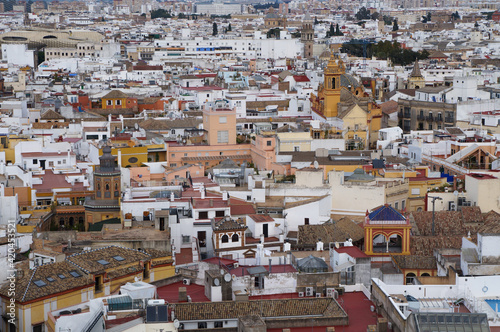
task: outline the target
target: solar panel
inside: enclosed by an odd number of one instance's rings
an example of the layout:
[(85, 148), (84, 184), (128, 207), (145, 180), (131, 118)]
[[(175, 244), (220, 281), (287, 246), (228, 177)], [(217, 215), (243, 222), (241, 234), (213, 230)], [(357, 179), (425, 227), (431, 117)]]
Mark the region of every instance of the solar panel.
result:
[(161, 322), (167, 322), (168, 320), (168, 315), (167, 306), (165, 305), (161, 305), (163, 306), (158, 306), (158, 321)]
[(107, 261), (102, 259), (103, 260), (98, 260), (97, 262), (102, 265), (106, 265), (111, 264)]
[(146, 310), (146, 321), (148, 322), (152, 322), (157, 321), (156, 307), (152, 306), (148, 306)]
[(70, 271), (70, 273), (69, 271), (70, 275), (76, 278), (81, 277), (81, 273), (80, 275), (77, 271)]
[(50, 282), (54, 282), (55, 280), (55, 279), (51, 277), (47, 277), (46, 279)]
[(113, 258), (117, 261), (124, 261), (125, 259), (123, 257), (119, 256), (114, 256)]
[(36, 286), (41, 287), (46, 286), (46, 283), (44, 281), (40, 280), (35, 280), (34, 283)]

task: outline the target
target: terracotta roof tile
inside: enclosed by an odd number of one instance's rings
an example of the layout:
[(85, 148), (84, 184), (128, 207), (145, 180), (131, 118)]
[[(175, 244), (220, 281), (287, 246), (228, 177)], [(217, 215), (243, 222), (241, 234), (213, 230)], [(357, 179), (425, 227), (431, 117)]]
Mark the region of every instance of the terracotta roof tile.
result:
[(246, 301), (238, 302), (229, 301), (219, 302), (185, 303), (175, 304), (175, 312), (177, 319), (183, 321), (215, 319), (229, 319), (249, 315), (259, 315), (262, 317), (287, 317), (296, 316), (319, 315), (330, 317), (345, 317), (346, 314), (335, 300), (331, 298), (315, 298), (311, 299), (287, 299)]

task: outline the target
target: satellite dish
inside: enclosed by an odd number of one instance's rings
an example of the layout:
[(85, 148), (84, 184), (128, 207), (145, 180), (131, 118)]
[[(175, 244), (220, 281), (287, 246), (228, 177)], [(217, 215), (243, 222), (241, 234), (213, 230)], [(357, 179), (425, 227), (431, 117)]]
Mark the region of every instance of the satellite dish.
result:
[(313, 164), (315, 169), (318, 169), (319, 168), (319, 164), (318, 161), (315, 160)]
[(232, 280), (235, 281), (236, 280), (236, 276), (234, 273), (232, 276)]
[(231, 280), (231, 275), (230, 274), (226, 274), (224, 275), (224, 279), (226, 282), (230, 282)]
[(214, 279), (214, 284), (215, 286), (219, 286), (220, 284), (220, 283), (219, 279)]
[(223, 275), (225, 274), (225, 270), (221, 268), (220, 270), (220, 274)]
[(134, 124), (135, 129), (138, 130), (139, 128), (139, 126), (137, 122)]
[(180, 323), (178, 319), (175, 319), (173, 323), (174, 323), (174, 327), (178, 329), (180, 325)]

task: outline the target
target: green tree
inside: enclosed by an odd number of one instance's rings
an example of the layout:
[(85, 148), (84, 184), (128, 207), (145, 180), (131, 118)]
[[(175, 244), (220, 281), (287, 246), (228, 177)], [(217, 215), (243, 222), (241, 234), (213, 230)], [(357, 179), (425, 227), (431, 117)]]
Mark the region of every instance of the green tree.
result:
[(342, 36), (344, 35), (342, 31), (341, 31), (338, 22), (336, 25), (335, 31), (335, 35), (338, 36)]
[(384, 14), (383, 19), (385, 25), (389, 25), (393, 24), (393, 18), (389, 16), (385, 15)]
[(232, 31), (232, 28), (230, 22), (227, 28), (227, 31)]
[(372, 18), (369, 12), (365, 7), (361, 7), (357, 13), (355, 15), (356, 19), (360, 20), (364, 20)]
[(280, 35), (280, 29), (278, 28), (272, 28), (274, 29), (269, 29), (267, 33), (266, 34), (267, 38), (271, 38), (273, 37), (277, 39), (279, 39)]
[(392, 31), (398, 31), (399, 29), (399, 28), (397, 20), (394, 20), (393, 28)]
[(156, 10), (152, 10), (151, 13), (151, 17), (152, 19), (159, 18), (170, 18), (172, 17), (170, 11), (166, 11), (165, 9), (158, 9)]
[(217, 36), (218, 34), (218, 27), (216, 22), (214, 22), (213, 25), (213, 29), (212, 34), (213, 36)]
[(316, 16), (314, 19), (314, 25), (320, 24), (319, 23), (319, 22)]
[(329, 31), (327, 31), (326, 37), (329, 38), (327, 37), (335, 36), (335, 28), (332, 22), (330, 25)]
[(179, 13), (178, 15), (178, 19), (187, 19), (187, 16), (183, 13)]

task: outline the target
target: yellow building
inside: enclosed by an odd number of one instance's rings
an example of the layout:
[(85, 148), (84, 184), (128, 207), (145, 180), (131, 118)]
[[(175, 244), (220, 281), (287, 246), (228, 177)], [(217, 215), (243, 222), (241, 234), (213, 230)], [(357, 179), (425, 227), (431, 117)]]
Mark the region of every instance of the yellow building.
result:
[(310, 132), (299, 131), (301, 132), (281, 132), (276, 134), (278, 138), (279, 146), (279, 151), (282, 152), (307, 151), (311, 151), (311, 142), (312, 140)]
[[(103, 248), (91, 250), (69, 256), (62, 262), (43, 265), (30, 270), (19, 270), (15, 282), (15, 294), (9, 294), (9, 282), (0, 287), (1, 313), (13, 313), (17, 330), (21, 332), (42, 331), (53, 331), (53, 327), (47, 323), (50, 312), (70, 307), (92, 299), (118, 293), (120, 287), (128, 282), (134, 282), (136, 277), (145, 282), (150, 282), (167, 278), (174, 275), (175, 271), (170, 253), (152, 249), (138, 250), (112, 246)], [(2, 319), (0, 326), (0, 331), (9, 331), (9, 326), (6, 320)]]
[(110, 108), (112, 109), (119, 108), (127, 108), (127, 100), (128, 96), (124, 93), (118, 90), (113, 90), (101, 98), (102, 102), (102, 108), (106, 108), (106, 109)]
[[(375, 143), (378, 137), (378, 132), (381, 128), (382, 122), (382, 110), (370, 100), (369, 96), (365, 94), (363, 86), (352, 76), (345, 73), (345, 67), (342, 60), (337, 56), (332, 54), (327, 66), (324, 71), (324, 80), (323, 84), (319, 86), (317, 95), (311, 94), (310, 98), (312, 111), (323, 118), (334, 121), (337, 119), (344, 120), (343, 129), (346, 130), (349, 126), (349, 133), (346, 143), (347, 147), (351, 149), (360, 149), (367, 148)], [(357, 108), (358, 107), (364, 111), (367, 115), (362, 115)], [(361, 144), (364, 140), (365, 144)]]
[(0, 135), (0, 152), (5, 152), (5, 162), (6, 164), (10, 163), (14, 164), (16, 162), (15, 157), (15, 147), (19, 142), (26, 141), (33, 141), (30, 139), (22, 137), (18, 137), (17, 135)]

